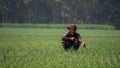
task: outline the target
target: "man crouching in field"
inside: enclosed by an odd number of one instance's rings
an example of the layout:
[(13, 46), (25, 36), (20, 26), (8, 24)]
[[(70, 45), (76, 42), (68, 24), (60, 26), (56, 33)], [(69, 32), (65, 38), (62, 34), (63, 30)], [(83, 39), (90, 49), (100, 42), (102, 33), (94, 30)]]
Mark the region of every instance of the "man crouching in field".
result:
[(72, 49), (72, 48), (77, 51), (82, 43), (83, 47), (87, 47), (86, 46), (80, 35), (76, 32), (77, 28), (78, 27), (74, 24), (71, 24), (69, 25), (65, 28), (69, 31), (64, 35), (62, 37), (62, 44), (65, 51), (69, 50), (67, 49)]

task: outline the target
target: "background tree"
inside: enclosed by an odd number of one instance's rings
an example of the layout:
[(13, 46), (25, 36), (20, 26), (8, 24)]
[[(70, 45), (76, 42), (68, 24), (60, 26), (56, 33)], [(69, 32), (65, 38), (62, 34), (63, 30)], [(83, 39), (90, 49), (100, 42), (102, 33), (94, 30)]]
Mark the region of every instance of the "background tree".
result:
[(118, 29), (119, 29), (120, 15), (120, 0), (0, 0), (0, 23), (8, 22), (15, 23), (72, 23), (70, 22), (87, 24), (85, 23), (93, 24), (108, 24), (113, 25)]

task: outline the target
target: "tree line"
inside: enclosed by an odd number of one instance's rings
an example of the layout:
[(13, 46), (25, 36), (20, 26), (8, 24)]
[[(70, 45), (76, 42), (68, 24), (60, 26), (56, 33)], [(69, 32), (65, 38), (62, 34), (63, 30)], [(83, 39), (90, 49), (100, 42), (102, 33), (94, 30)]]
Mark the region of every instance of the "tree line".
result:
[(15, 23), (71, 23), (71, 22), (83, 24), (107, 24), (114, 25), (117, 27), (115, 28), (120, 28), (120, 0), (0, 0), (0, 23), (6, 23), (4, 22)]

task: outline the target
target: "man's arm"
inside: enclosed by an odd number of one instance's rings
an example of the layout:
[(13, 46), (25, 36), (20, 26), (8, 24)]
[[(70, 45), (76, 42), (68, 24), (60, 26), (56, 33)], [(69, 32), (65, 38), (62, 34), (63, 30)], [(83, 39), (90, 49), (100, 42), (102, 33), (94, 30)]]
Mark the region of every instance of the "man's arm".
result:
[(82, 47), (86, 47), (86, 45), (84, 41), (78, 33), (78, 41), (84, 46)]
[(73, 37), (67, 37), (69, 32), (66, 33), (66, 34), (62, 36), (62, 40), (65, 41), (74, 41), (76, 39)]

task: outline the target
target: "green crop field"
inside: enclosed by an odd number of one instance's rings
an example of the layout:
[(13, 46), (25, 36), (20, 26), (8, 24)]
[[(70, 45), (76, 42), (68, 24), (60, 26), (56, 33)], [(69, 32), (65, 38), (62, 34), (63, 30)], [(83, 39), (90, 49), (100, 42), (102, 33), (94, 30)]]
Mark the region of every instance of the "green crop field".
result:
[(5, 27), (1, 27), (0, 30), (0, 68), (119, 68), (120, 66), (120, 30), (96, 30), (78, 29), (77, 31), (82, 37), (85, 40), (87, 47), (85, 48), (80, 47), (78, 51), (76, 52), (72, 50), (65, 52), (62, 46), (61, 45), (61, 36), (67, 31), (64, 29), (53, 29), (55, 28), (50, 29), (44, 28), (45, 29), (37, 28), (15, 28)]
[[(0, 27), (10, 27), (15, 28), (13, 27), (18, 28), (53, 28), (54, 30), (54, 28), (58, 29), (62, 29), (66, 27), (68, 24), (34, 24), (26, 23), (22, 24), (16, 23), (12, 24), (14, 23), (0, 23)], [(81, 29), (94, 29), (107, 30), (114, 30), (115, 29), (114, 26), (110, 25), (102, 25), (98, 24), (100, 25), (96, 24), (77, 24), (78, 28)]]

